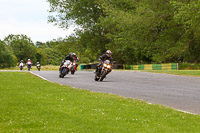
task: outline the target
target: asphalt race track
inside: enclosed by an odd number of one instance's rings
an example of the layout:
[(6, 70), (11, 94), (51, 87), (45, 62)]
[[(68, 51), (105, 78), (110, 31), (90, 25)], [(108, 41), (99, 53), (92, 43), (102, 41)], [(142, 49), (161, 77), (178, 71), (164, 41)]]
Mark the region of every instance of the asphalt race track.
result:
[(45, 78), (50, 81), (78, 88), (91, 90), (97, 92), (103, 92), (115, 94), (122, 96), (136, 99), (140, 99), (146, 101), (150, 103), (159, 104), (169, 107), (188, 112), (198, 114), (200, 114), (200, 78), (198, 77), (180, 76), (176, 75), (164, 74), (153, 73), (134, 71), (112, 71), (103, 82), (96, 82), (94, 79), (94, 73), (90, 71), (76, 71), (75, 75), (67, 74), (63, 79), (58, 76), (59, 75), (58, 71), (33, 71), (34, 74), (37, 74)]

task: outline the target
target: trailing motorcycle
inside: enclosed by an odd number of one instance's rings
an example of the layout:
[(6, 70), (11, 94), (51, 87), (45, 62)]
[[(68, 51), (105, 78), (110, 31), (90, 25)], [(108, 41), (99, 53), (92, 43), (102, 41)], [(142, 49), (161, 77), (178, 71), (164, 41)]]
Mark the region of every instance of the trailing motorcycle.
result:
[(24, 63), (21, 62), (19, 65), (20, 70), (22, 71), (24, 66)]
[(37, 64), (36, 66), (38, 70), (39, 72), (40, 70), (40, 64)]
[(75, 61), (73, 61), (71, 69), (71, 74), (74, 75), (74, 74), (77, 69), (77, 62)]
[(112, 71), (112, 65), (110, 61), (111, 60), (107, 60), (102, 63), (102, 66), (99, 67), (98, 70), (95, 75), (95, 81), (98, 81), (100, 78), (100, 81), (104, 81), (103, 80), (106, 76), (108, 73)]
[(71, 69), (72, 65), (71, 61), (70, 60), (66, 60), (61, 67), (61, 70), (59, 76), (60, 78), (64, 78), (65, 75), (68, 74)]

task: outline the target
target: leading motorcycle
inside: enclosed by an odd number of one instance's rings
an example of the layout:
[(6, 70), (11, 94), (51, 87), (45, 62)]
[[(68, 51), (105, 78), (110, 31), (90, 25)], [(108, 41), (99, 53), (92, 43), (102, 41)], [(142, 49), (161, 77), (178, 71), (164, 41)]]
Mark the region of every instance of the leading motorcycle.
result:
[(104, 81), (103, 80), (106, 76), (106, 75), (112, 71), (112, 65), (110, 61), (111, 60), (107, 60), (102, 63), (102, 66), (99, 67), (98, 70), (95, 75), (95, 81), (98, 81), (100, 78), (100, 81)]
[(61, 67), (61, 70), (59, 76), (60, 78), (64, 78), (64, 76), (68, 74), (72, 66), (72, 64), (70, 60), (66, 60)]
[(30, 71), (32, 65), (31, 62), (28, 62), (27, 65), (28, 71)]

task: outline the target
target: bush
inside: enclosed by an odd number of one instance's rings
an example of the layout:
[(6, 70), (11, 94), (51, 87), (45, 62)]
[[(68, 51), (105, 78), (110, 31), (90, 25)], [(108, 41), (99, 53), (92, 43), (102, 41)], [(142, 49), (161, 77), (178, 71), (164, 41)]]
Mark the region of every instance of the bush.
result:
[(200, 69), (200, 64), (196, 64), (184, 63), (180, 63), (179, 66), (179, 70), (196, 70)]

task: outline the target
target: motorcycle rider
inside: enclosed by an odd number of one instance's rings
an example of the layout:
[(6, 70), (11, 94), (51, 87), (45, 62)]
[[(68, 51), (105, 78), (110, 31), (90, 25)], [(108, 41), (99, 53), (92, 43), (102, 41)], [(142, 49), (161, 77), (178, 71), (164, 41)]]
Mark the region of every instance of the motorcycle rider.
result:
[(74, 60), (78, 61), (77, 62), (81, 60), (77, 57), (76, 53), (72, 53), (72, 58), (73, 56)]
[[(80, 60), (76, 55), (76, 53), (73, 53), (72, 55), (73, 59), (77, 61), (78, 63)], [(76, 67), (77, 69), (78, 65), (76, 62)]]
[(19, 65), (23, 65), (24, 67), (24, 61), (22, 59), (19, 63)]
[(112, 52), (109, 50), (107, 50), (106, 53), (101, 56), (100, 55), (99, 61), (100, 61), (96, 68), (95, 74), (96, 73), (100, 74), (98, 73), (100, 73), (101, 69), (102, 66), (104, 61), (106, 60), (110, 60), (111, 64), (113, 60), (111, 56)]
[(22, 67), (23, 70), (24, 65), (24, 61), (22, 59), (19, 63), (19, 67)]
[(66, 60), (70, 60), (72, 63), (74, 59), (72, 55), (73, 55), (73, 53), (69, 53), (69, 55), (67, 55), (60, 65), (59, 71), (61, 74), (61, 69), (65, 61)]
[(24, 63), (24, 61), (22, 60), (18, 63)]
[(29, 64), (31, 68), (32, 65), (32, 62), (29, 58), (27, 62), (26, 61), (27, 67)]
[(38, 61), (36, 65), (36, 66), (39, 71), (40, 67), (39, 69), (40, 66), (40, 63)]

